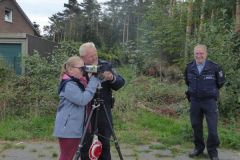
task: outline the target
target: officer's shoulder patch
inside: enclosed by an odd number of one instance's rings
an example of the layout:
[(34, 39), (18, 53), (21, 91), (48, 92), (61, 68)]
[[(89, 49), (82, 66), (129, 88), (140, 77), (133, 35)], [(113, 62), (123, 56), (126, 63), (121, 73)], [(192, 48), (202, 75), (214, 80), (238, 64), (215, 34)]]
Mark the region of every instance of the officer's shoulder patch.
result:
[(208, 60), (210, 64), (217, 65), (219, 65), (215, 62), (210, 60)]
[(218, 72), (219, 76), (219, 77), (223, 77), (223, 71), (221, 70)]
[(189, 66), (187, 65), (191, 65), (195, 62), (193, 61), (190, 62), (185, 65)]

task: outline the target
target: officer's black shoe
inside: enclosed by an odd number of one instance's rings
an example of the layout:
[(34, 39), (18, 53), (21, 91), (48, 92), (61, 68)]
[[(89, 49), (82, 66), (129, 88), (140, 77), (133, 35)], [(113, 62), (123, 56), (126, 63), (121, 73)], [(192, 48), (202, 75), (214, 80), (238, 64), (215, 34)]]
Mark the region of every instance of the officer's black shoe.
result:
[(194, 158), (192, 157), (196, 157), (203, 153), (203, 152), (204, 151), (195, 149), (192, 151), (193, 152), (189, 154), (189, 157)]
[(212, 160), (219, 160), (218, 156), (214, 156), (214, 157), (209, 158)]

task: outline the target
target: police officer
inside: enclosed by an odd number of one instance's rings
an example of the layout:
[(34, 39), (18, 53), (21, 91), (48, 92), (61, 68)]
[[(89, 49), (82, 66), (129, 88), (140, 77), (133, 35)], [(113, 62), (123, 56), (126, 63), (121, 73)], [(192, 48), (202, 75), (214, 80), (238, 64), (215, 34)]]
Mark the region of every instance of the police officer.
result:
[(195, 60), (189, 63), (186, 68), (185, 73), (185, 81), (188, 87), (188, 89), (186, 93), (189, 101), (190, 101), (190, 117), (191, 123), (194, 133), (194, 141), (195, 147), (192, 153), (189, 154), (189, 157), (195, 157), (203, 153), (205, 146), (203, 135), (203, 119), (205, 115), (208, 129), (207, 149), (209, 156), (211, 160), (219, 160), (218, 155), (217, 147), (219, 146), (220, 142), (218, 136), (217, 128), (218, 118), (218, 111), (217, 100), (219, 96), (219, 90), (223, 85), (225, 81), (224, 74), (223, 70), (221, 69), (219, 65), (207, 59), (207, 46), (200, 44), (194, 47), (194, 56)]
[[(95, 46), (93, 42), (88, 42), (81, 45), (79, 50), (80, 56), (83, 60), (86, 65), (99, 65), (103, 68), (104, 72), (103, 72), (101, 77), (104, 79), (101, 85), (102, 88), (99, 93), (100, 98), (104, 100), (103, 101), (106, 110), (112, 124), (112, 115), (111, 111), (113, 103), (112, 94), (112, 90), (116, 90), (115, 91), (119, 89), (125, 84), (125, 80), (119, 75), (116, 72), (112, 67), (111, 63), (108, 62), (103, 60), (98, 59), (97, 51)], [(98, 133), (99, 134), (98, 138), (101, 142), (103, 147), (102, 153), (99, 159), (100, 160), (111, 160), (110, 148), (110, 144), (111, 130), (103, 107), (100, 107), (100, 109), (98, 112), (98, 119), (97, 124), (94, 124), (95, 120), (93, 119), (92, 123), (93, 121), (92, 127), (96, 125), (97, 125)], [(92, 138), (91, 133), (87, 135), (86, 142), (83, 148), (81, 153), (82, 153), (81, 159), (85, 160), (89, 159), (88, 155), (88, 151), (92, 141)]]

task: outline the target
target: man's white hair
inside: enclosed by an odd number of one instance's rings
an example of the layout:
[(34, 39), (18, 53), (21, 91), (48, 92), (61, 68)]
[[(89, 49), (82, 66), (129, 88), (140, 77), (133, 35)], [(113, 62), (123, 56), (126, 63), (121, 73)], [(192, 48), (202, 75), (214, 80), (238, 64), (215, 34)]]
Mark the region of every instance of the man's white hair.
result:
[(89, 48), (95, 48), (96, 50), (96, 48), (93, 42), (87, 42), (85, 43), (84, 43), (80, 46), (79, 51), (80, 57), (85, 56), (86, 52), (86, 49)]
[(203, 44), (197, 44), (194, 48), (194, 52), (195, 54), (195, 50), (199, 48), (203, 49), (205, 52), (206, 54), (207, 52), (207, 46)]

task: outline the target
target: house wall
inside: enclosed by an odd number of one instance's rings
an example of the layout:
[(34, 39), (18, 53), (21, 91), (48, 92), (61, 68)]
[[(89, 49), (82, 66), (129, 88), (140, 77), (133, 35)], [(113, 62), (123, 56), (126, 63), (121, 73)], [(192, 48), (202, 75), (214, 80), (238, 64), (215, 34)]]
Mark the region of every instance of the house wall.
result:
[[(33, 35), (35, 35), (35, 33), (32, 28), (31, 26), (20, 12), (18, 8), (16, 6), (15, 2), (12, 2), (15, 0), (2, 0), (4, 1), (0, 1), (0, 33), (25, 33)], [(5, 8), (11, 9), (12, 11), (12, 22), (6, 22), (4, 19), (5, 12)]]

